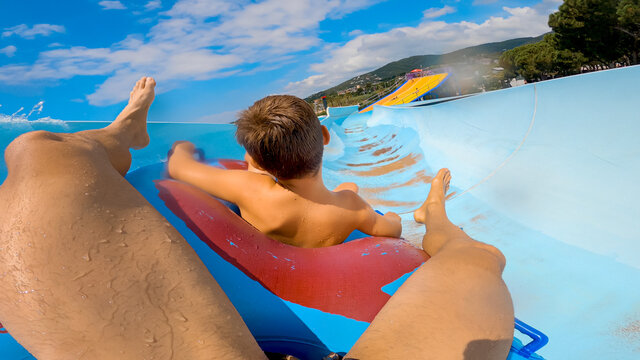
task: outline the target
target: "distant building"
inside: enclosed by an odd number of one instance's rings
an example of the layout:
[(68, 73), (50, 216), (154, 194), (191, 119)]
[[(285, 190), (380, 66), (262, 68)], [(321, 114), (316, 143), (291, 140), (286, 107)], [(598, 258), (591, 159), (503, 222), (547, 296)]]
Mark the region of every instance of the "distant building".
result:
[(524, 78), (519, 77), (517, 78), (513, 78), (510, 82), (510, 86), (513, 87), (524, 85), (526, 84), (526, 80), (525, 82)]

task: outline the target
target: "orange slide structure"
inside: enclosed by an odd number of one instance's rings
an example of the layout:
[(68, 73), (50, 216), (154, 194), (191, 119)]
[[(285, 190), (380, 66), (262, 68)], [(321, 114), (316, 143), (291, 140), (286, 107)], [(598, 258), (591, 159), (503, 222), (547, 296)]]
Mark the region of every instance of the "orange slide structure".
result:
[(408, 80), (393, 92), (385, 97), (370, 105), (360, 112), (367, 112), (372, 110), (374, 105), (383, 105), (388, 106), (409, 103), (438, 87), (448, 76), (448, 73), (440, 73), (442, 74), (429, 75)]

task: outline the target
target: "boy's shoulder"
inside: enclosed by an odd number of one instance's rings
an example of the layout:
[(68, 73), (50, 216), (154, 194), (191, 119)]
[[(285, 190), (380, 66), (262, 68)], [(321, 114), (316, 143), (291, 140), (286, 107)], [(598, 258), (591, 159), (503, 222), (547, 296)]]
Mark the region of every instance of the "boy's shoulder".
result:
[(344, 213), (348, 213), (351, 217), (351, 221), (361, 221), (368, 216), (370, 211), (372, 210), (369, 204), (361, 197), (356, 193), (350, 190), (341, 190), (333, 193), (334, 200), (333, 205), (339, 208)]

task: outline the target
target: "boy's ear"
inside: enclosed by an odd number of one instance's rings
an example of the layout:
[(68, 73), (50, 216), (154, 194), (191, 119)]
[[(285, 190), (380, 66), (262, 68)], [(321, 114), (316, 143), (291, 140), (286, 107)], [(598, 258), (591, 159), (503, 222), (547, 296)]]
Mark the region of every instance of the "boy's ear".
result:
[(245, 154), (244, 158), (248, 165), (248, 169), (250, 170), (255, 169), (260, 171), (264, 171), (260, 166), (256, 164), (255, 160), (247, 153), (249, 152), (245, 152)]
[(323, 143), (324, 145), (328, 145), (331, 137), (328, 129), (325, 125), (321, 125), (321, 127), (323, 135)]

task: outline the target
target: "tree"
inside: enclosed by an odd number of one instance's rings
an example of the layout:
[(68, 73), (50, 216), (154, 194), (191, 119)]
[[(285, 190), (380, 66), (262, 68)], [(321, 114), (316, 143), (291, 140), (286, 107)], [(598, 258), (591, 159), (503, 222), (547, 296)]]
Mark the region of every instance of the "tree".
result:
[(517, 74), (523, 76), (527, 82), (532, 82), (555, 77), (559, 75), (563, 76), (578, 73), (583, 63), (588, 60), (579, 52), (575, 52), (567, 49), (558, 50), (556, 40), (554, 34), (547, 34), (542, 41), (536, 43), (523, 45), (504, 52), (500, 59), (500, 63), (504, 70), (505, 79), (509, 79), (513, 77)]
[(559, 48), (581, 53), (587, 58), (589, 62), (606, 65), (613, 64), (626, 54), (621, 44), (621, 31), (617, 30), (618, 20), (617, 10), (620, 0), (565, 0), (557, 12), (550, 15), (548, 24), (554, 30), (556, 43)]
[(616, 29), (623, 33), (623, 38), (630, 44), (632, 64), (638, 64), (638, 57), (640, 42), (640, 0), (621, 0), (618, 5), (616, 13), (618, 22)]
[(517, 67), (515, 61), (515, 53), (511, 50), (504, 51), (499, 59), (499, 64), (503, 69), (503, 76), (505, 80), (508, 80), (514, 78), (518, 75), (517, 71)]
[(550, 50), (552, 53), (552, 59), (551, 70), (555, 77), (558, 75), (565, 76), (580, 73), (582, 65), (588, 62), (588, 59), (579, 51), (574, 51), (567, 49), (563, 49), (557, 44), (556, 34), (545, 34), (544, 41), (550, 46)]
[(364, 89), (366, 94), (367, 93), (371, 93), (373, 90), (373, 88), (372, 83), (366, 83)]
[(502, 76), (499, 76), (502, 74), (497, 74), (493, 75), (490, 75), (485, 78), (484, 78), (482, 83), (485, 90), (485, 91), (489, 91), (501, 89), (505, 87), (504, 80)]

